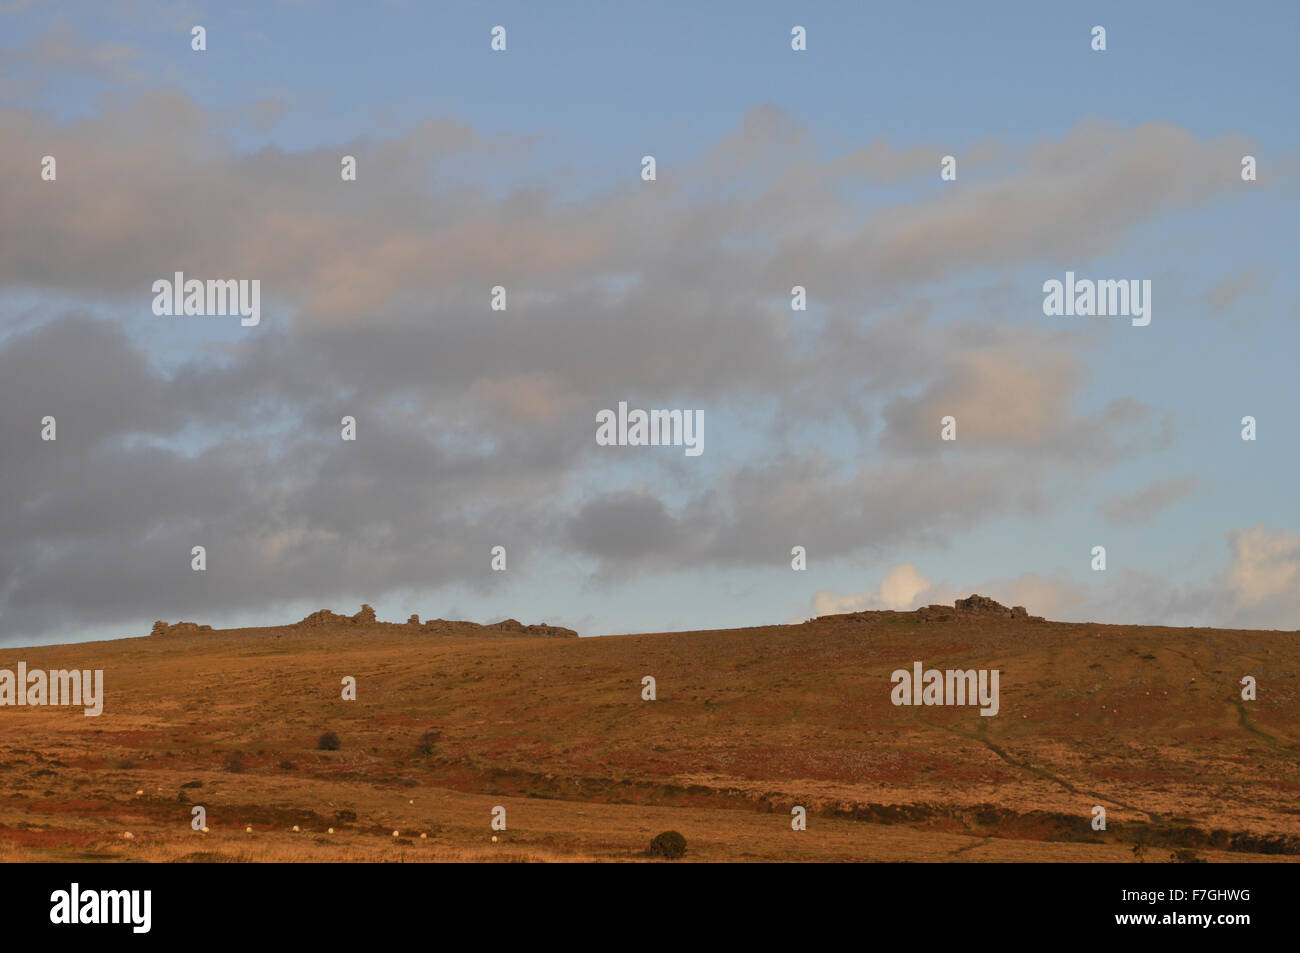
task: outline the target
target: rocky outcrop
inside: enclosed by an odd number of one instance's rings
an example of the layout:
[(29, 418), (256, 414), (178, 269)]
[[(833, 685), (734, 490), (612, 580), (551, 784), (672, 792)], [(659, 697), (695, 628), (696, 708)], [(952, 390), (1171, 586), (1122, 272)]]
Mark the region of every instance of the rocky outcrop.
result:
[(955, 600), (954, 605), (957, 611), (989, 613), (1004, 616), (1011, 615), (1011, 610), (991, 598), (976, 594), (972, 594), (969, 598)]
[(321, 609), (306, 616), (295, 625), (299, 627), (312, 627), (350, 624), (355, 621), (354, 617), (345, 616), (326, 609)]
[(155, 636), (186, 635), (194, 635), (213, 631), (212, 626), (182, 621), (170, 625), (160, 620), (153, 624), (151, 635)]
[(1024, 606), (1007, 607), (988, 597), (973, 594), (968, 598), (955, 600), (953, 608), (941, 605), (930, 605), (917, 610), (916, 614), (919, 620), (925, 622), (940, 622), (955, 621), (974, 618), (1003, 618), (1033, 622), (1045, 622), (1044, 617), (1029, 615)]
[(481, 625), (472, 622), (432, 619), (424, 622), (420, 627), (421, 634), (452, 635), (485, 635), (524, 636), (555, 638), (578, 638), (578, 633), (572, 629), (544, 624), (535, 624), (525, 625), (513, 619), (507, 619), (491, 625)]
[(360, 610), (352, 616), (345, 616), (326, 609), (322, 609), (310, 614), (296, 624), (297, 627), (309, 627), (366, 624), (375, 624), (377, 620), (376, 612), (369, 604), (363, 604)]
[(523, 627), (523, 634), (533, 636), (552, 638), (578, 638), (578, 633), (574, 630), (565, 627), (553, 626), (546, 624), (532, 624)]
[(491, 625), (481, 625), (472, 622), (432, 619), (421, 622), (418, 614), (412, 614), (404, 624), (378, 622), (375, 610), (366, 603), (354, 616), (346, 616), (324, 609), (314, 612), (295, 624), (295, 628), (311, 628), (373, 626), (391, 626), (396, 630), (416, 631), (422, 634), (457, 635), (513, 635), (556, 638), (577, 638), (579, 633), (571, 629), (543, 624), (525, 625), (514, 619), (507, 619)]

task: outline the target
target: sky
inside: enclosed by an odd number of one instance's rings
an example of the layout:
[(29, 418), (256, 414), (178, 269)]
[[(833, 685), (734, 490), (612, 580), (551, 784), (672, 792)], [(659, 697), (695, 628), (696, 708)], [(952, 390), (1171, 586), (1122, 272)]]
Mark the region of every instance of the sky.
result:
[[(453, 618), (567, 625), (585, 635), (767, 624), (864, 609), (905, 609), (979, 592), (1057, 620), (1292, 629), (1300, 627), (1298, 340), (1300, 284), (1294, 265), (1300, 156), (1295, 109), (1300, 12), (1293, 4), (1101, 3), (192, 3), (0, 1), (0, 642), (18, 645), (146, 635), (155, 619), (229, 626), (291, 622), (320, 607), (351, 613), (365, 601), (384, 619)], [(190, 278), (259, 280), (261, 322), (243, 327), (237, 315), (155, 315), (153, 283), (180, 271)], [(705, 450), (597, 444), (596, 414), (619, 406), (702, 411)], [(1045, 281), (1085, 278), (1151, 281), (1151, 320), (1043, 313)], [(340, 175), (342, 156), (356, 157), (355, 182)], [(356, 440), (341, 439), (342, 417), (356, 418)], [(489, 307), (494, 286), (506, 288), (506, 310)]]

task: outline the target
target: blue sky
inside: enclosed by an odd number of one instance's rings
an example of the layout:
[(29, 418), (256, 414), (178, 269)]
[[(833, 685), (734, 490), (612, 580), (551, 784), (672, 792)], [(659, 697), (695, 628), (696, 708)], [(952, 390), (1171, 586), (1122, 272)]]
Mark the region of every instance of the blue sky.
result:
[[(1300, 297), (1294, 268), (1297, 150), (1293, 105), (1300, 12), (1283, 2), (1235, 10), (1200, 4), (616, 4), (125, 4), (4, 4), (6, 176), (32, 227), (5, 229), (4, 240), (29, 246), (0, 278), (0, 331), (13, 361), (61, 363), (51, 330), (70, 317), (123, 334), (122, 360), (152, 362), (155, 392), (175, 405), (151, 423), (125, 422), (82, 460), (32, 462), (11, 484), (0, 622), (24, 642), (133, 635), (158, 616), (231, 626), (371, 601), (381, 613), (567, 623), (585, 634), (786, 622), (828, 609), (899, 607), (979, 590), (1057, 618), (1295, 628), (1300, 561), (1293, 487), (1300, 456), (1294, 377)], [(169, 501), (152, 529), (101, 512), (64, 526), (40, 487), (77, 487), (69, 473), (141, 465), (153, 447), (180, 481), (206, 450), (252, 482), (245, 492)], [(234, 323), (158, 320), (131, 283), (182, 268), (163, 261), (169, 247), (200, 270), (226, 256), (261, 270), (267, 317), (253, 339)], [(623, 447), (597, 453), (585, 420), (620, 401), (706, 409), (706, 453), (696, 461)], [(1041, 283), (1069, 270), (1083, 277), (1152, 279), (1153, 323), (1043, 316)], [(203, 580), (123, 568), (108, 597), (94, 561), (150, 552), (142, 540), (203, 538), (216, 520), (233, 529)], [(343, 477), (332, 448), (309, 465), (296, 456), (355, 406), (386, 415), (386, 451)], [(503, 262), (517, 326), (466, 318), (464, 302), (495, 280), (455, 252), (485, 233), (497, 249), (519, 235), (518, 260)], [(313, 291), (328, 274), (348, 290), (346, 236), (355, 224), (361, 257), (393, 234), (393, 250), (361, 270), (394, 269), (393, 297), (334, 308)], [(943, 403), (1003, 420), (981, 438), (935, 448), (911, 422)], [(439, 462), (427, 479), (429, 536), (402, 540), (404, 520), (376, 507), (400, 471), (421, 514), (417, 454)], [(257, 186), (266, 245), (221, 218), (243, 183)], [(12, 378), (0, 386), (22, 454), (40, 401)], [(346, 371), (327, 382), (278, 382), (270, 352)], [(349, 151), (364, 157), (350, 195), (311, 177)], [(95, 181), (93, 213), (41, 204), (82, 175)], [(513, 555), (500, 578), (468, 556), (499, 540)], [(57, 184), (30, 174), (53, 141), (66, 142)], [(401, 407), (418, 417), (423, 443), (403, 458)], [(781, 313), (790, 284), (809, 280), (809, 312)], [(884, 268), (914, 236), (935, 260)], [(341, 539), (340, 505), (376, 532)], [(1259, 182), (1240, 182), (1237, 161), (1247, 149), (1259, 159)], [(156, 179), (193, 196), (189, 223)], [(864, 491), (892, 486), (855, 515), (854, 473)], [(1042, 222), (1034, 209), (1059, 198), (1070, 217)], [(939, 156), (958, 156), (958, 182), (939, 181)], [(641, 155), (656, 155), (660, 181), (639, 182)], [(373, 346), (365, 371), (349, 375), (347, 354)], [(793, 544), (809, 546), (809, 571), (790, 570)], [(406, 363), (424, 352), (431, 367), (427, 387)], [(190, 25), (207, 28), (207, 52), (189, 49)], [(495, 24), (507, 27), (508, 52), (488, 49)], [(790, 51), (793, 25), (807, 27), (808, 51)], [(1239, 439), (1245, 414), (1259, 419), (1258, 441)], [(1089, 551), (1107, 546), (1108, 571), (1092, 572)], [(1107, 51), (1089, 49), (1094, 24), (1107, 28)], [(277, 586), (273, 553), (297, 566)], [(321, 557), (332, 546), (355, 552), (356, 564)], [(636, 352), (663, 319), (662, 347)], [(904, 584), (908, 599), (883, 594), (889, 574)], [(919, 514), (908, 529), (886, 519), (892, 510)], [(863, 174), (828, 171), (855, 154)], [(265, 456), (237, 466), (245, 441)], [(160, 227), (183, 238), (149, 248)], [(1030, 403), (1030, 434), (1011, 426)], [(284, 496), (257, 496), (279, 475)]]

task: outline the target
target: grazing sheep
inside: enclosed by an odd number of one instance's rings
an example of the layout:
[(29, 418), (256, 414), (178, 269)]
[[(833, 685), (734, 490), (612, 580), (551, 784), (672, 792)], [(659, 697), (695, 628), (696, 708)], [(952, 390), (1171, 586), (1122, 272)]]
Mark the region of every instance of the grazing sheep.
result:
[(300, 832), (300, 829), (298, 825), (294, 825), (292, 829), (294, 833), (295, 832)]
[(330, 827), (329, 829), (328, 827), (327, 833), (332, 834), (334, 833), (334, 828)]
[(247, 826), (246, 828), (246, 832), (248, 833), (252, 833), (253, 832), (253, 828), (251, 826)]
[(391, 835), (395, 838), (399, 837), (399, 832), (398, 830), (394, 830)]
[(123, 834), (124, 839), (132, 840), (134, 835), (128, 831)]

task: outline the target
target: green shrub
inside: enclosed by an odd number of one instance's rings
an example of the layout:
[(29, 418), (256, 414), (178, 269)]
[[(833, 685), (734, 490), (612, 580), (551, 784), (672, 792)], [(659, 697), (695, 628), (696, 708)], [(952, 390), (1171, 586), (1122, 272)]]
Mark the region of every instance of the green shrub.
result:
[(675, 831), (666, 831), (655, 836), (650, 843), (648, 852), (650, 856), (673, 860), (682, 858), (686, 851), (686, 841), (683, 835)]

